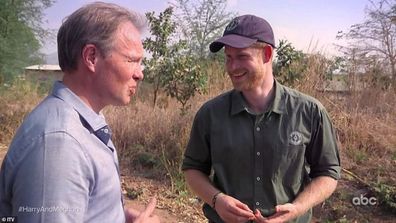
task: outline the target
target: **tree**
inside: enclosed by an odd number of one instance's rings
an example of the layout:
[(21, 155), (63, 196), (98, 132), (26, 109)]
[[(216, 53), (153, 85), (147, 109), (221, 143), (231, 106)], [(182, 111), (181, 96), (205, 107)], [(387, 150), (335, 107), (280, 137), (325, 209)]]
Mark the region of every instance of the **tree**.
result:
[(366, 19), (363, 23), (352, 25), (347, 33), (340, 31), (337, 36), (337, 38), (351, 40), (351, 44), (347, 47), (341, 47), (346, 57), (356, 60), (356, 55), (360, 55), (363, 61), (365, 57), (369, 58), (375, 56), (382, 61), (383, 65), (387, 67), (390, 75), (395, 84), (396, 82), (396, 0), (379, 0), (378, 2), (370, 1), (370, 6), (366, 8)]
[(53, 0), (2, 0), (0, 11), (0, 81), (9, 80), (18, 73), (22, 71), (23, 67), (41, 61), (41, 56), (38, 52), (41, 46), (41, 42), (48, 33), (42, 26), (43, 10), (52, 5)]
[(157, 105), (156, 104), (157, 98), (160, 88), (164, 85), (164, 75), (170, 68), (168, 67), (169, 63), (167, 61), (170, 56), (180, 49), (184, 43), (180, 41), (170, 46), (171, 36), (175, 31), (176, 27), (174, 22), (171, 19), (173, 8), (169, 7), (159, 14), (158, 19), (153, 12), (146, 13), (146, 16), (150, 24), (150, 32), (152, 36), (145, 39), (143, 43), (145, 48), (151, 55), (150, 59), (145, 58), (143, 62), (145, 66), (145, 78), (148, 82), (153, 84), (154, 91), (153, 106)]
[(201, 0), (197, 1), (185, 0), (176, 0), (175, 6), (179, 12), (176, 16), (177, 21), (181, 27), (181, 31), (184, 37), (188, 42), (190, 54), (195, 55), (200, 58), (205, 58), (208, 54), (208, 47), (210, 43), (220, 36), (221, 36), (225, 26), (236, 16), (236, 13), (226, 11), (227, 4), (227, 0)]
[(194, 96), (196, 92), (201, 93), (206, 85), (206, 76), (202, 75), (201, 66), (196, 62), (195, 58), (188, 55), (181, 55), (173, 59), (173, 68), (167, 74), (164, 79), (166, 84), (164, 87), (167, 94), (176, 99), (182, 106), (181, 110), (182, 114), (186, 114), (186, 111), (191, 107), (187, 103), (190, 98)]
[(274, 74), (281, 83), (293, 86), (295, 82), (299, 81), (301, 79), (306, 68), (306, 64), (304, 61), (305, 57), (302, 51), (296, 50), (291, 44), (291, 43), (286, 40), (280, 40), (279, 45), (276, 51), (277, 55), (276, 59), (273, 65), (273, 70)]
[(145, 71), (146, 80), (153, 84), (154, 92), (154, 97), (153, 104), (155, 107), (159, 90), (163, 89), (167, 94), (177, 99), (177, 101), (181, 103), (183, 111), (187, 108), (186, 106), (189, 99), (202, 89), (206, 84), (205, 79), (197, 62), (192, 56), (188, 54), (186, 49), (187, 47), (185, 40), (176, 40), (171, 36), (175, 34), (176, 24), (172, 19), (173, 8), (169, 6), (165, 11), (160, 13), (158, 17), (155, 16), (153, 12), (145, 14), (150, 24), (150, 32), (152, 36), (145, 39), (143, 43), (145, 48), (152, 56), (148, 59), (144, 59)]

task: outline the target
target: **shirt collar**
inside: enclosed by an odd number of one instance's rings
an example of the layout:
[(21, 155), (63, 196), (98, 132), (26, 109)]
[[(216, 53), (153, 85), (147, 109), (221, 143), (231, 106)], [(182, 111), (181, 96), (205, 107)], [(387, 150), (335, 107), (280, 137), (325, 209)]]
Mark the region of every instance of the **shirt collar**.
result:
[(75, 94), (66, 86), (61, 82), (60, 81), (56, 81), (52, 90), (52, 95), (64, 101), (73, 107), (92, 129), (94, 131), (96, 131), (102, 128), (107, 125), (107, 124), (104, 117), (102, 113), (97, 114), (96, 112), (95, 112), (89, 107)]
[(286, 103), (285, 92), (284, 86), (281, 84), (276, 80), (274, 82), (275, 92), (275, 96), (270, 110), (273, 112), (280, 114), (284, 114), (287, 112), (285, 106)]
[[(284, 86), (279, 83), (279, 82), (275, 80), (274, 83), (273, 87), (275, 88), (275, 96), (270, 109), (269, 110), (276, 113), (281, 114), (282, 114), (286, 113), (285, 104), (285, 97)], [(247, 104), (241, 92), (234, 89), (231, 93), (231, 115), (234, 115), (239, 113), (243, 111), (247, 111)]]

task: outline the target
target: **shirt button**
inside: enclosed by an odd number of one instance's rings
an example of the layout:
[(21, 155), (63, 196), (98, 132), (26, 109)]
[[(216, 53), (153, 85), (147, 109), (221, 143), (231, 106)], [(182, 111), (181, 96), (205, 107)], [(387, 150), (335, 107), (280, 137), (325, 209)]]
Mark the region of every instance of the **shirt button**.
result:
[(261, 204), (258, 202), (256, 202), (256, 206), (259, 206)]
[(255, 153), (258, 155), (256, 156), (260, 156), (260, 152)]
[(255, 178), (258, 180), (256, 181), (260, 181), (260, 177)]
[(257, 127), (256, 130), (259, 131), (262, 129), (259, 127)]

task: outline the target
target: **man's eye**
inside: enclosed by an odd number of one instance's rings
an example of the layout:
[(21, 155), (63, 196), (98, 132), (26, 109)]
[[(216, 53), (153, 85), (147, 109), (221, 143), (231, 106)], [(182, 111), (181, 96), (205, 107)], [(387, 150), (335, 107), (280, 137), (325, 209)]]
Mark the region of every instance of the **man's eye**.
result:
[(132, 59), (130, 57), (127, 61), (130, 63), (139, 63), (140, 61), (140, 59)]

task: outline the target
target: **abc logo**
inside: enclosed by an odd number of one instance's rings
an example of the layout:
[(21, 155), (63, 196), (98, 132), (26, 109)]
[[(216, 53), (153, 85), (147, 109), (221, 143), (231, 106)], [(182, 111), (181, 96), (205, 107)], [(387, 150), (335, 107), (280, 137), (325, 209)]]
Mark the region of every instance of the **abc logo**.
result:
[(368, 198), (362, 195), (362, 194), (358, 197), (353, 197), (352, 202), (353, 205), (360, 206), (360, 205), (365, 206), (369, 205), (373, 206), (377, 204), (377, 199), (374, 197), (372, 197)]

